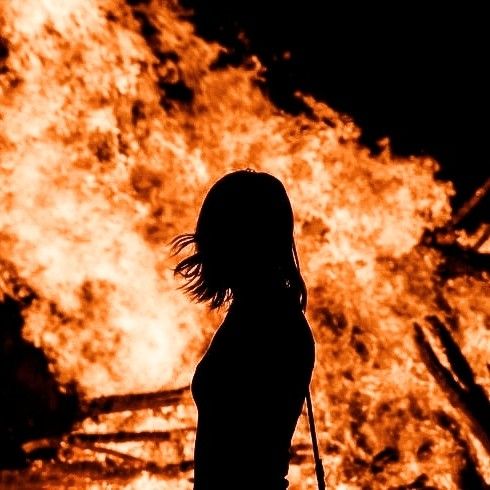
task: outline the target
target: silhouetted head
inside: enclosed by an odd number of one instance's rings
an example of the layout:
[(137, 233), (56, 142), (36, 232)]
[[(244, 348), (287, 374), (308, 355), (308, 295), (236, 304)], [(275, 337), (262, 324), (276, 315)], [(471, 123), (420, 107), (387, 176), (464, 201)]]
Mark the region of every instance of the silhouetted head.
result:
[(174, 274), (179, 274), (188, 280), (184, 288), (197, 301), (210, 302), (211, 308), (219, 307), (227, 300), (242, 295), (250, 297), (281, 289), (288, 290), (294, 294), (304, 310), (306, 306), (306, 288), (300, 273), (293, 235), (294, 221), (292, 208), (285, 189), (281, 182), (270, 174), (248, 170), (241, 170), (225, 175), (212, 186), (202, 204), (194, 234), (179, 235), (172, 240), (172, 251), (176, 254), (189, 245), (194, 244), (195, 253), (180, 262), (174, 270)]

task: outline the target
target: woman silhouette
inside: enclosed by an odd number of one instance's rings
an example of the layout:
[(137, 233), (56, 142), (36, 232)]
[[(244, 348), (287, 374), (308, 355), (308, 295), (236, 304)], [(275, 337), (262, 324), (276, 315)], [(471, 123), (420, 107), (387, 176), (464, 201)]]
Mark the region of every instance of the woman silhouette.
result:
[(293, 235), (293, 212), (285, 189), (280, 181), (271, 175), (246, 169), (227, 174), (214, 184), (205, 198), (198, 219), (195, 233), (179, 235), (171, 241), (175, 255), (189, 245), (194, 245), (194, 253), (180, 262), (173, 271), (183, 276), (186, 282), (183, 288), (197, 301), (210, 303), (210, 308), (217, 308), (226, 303), (230, 305), (224, 320), (216, 332), (204, 356), (198, 364), (190, 387), (198, 410), (198, 420), (194, 452), (194, 490), (284, 489), (288, 487), (287, 478), (291, 440), (309, 387), (314, 361), (314, 341), (304, 314), (307, 300), (306, 287), (300, 273)]

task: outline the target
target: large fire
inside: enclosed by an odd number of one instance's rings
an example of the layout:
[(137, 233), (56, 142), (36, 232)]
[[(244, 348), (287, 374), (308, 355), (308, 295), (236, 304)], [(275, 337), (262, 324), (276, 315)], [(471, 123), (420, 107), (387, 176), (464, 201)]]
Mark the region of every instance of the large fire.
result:
[[(35, 298), (23, 309), (23, 337), (43, 350), (60, 386), (74, 386), (83, 405), (96, 413), (79, 418), (69, 433), (59, 434), (55, 458), (35, 461), (28, 469), (0, 472), (7, 488), (74, 488), (191, 489), (194, 406), (186, 393), (166, 401), (155, 392), (144, 400), (124, 395), (177, 389), (188, 384), (195, 365), (224, 312), (209, 314), (203, 307), (190, 304), (177, 288), (170, 269), (174, 264), (166, 244), (175, 234), (192, 231), (203, 195), (215, 180), (232, 169), (251, 167), (273, 173), (285, 183), (295, 211), (298, 250), (310, 297), (308, 315), (317, 343), (317, 361), (312, 388), (317, 424), (328, 489), (462, 488), (462, 471), (471, 464), (490, 481), (490, 459), (482, 441), (427, 370), (414, 336), (414, 322), (420, 324), (441, 360), (445, 358), (425, 317), (433, 315), (452, 327), (451, 333), (475, 372), (476, 382), (489, 392), (490, 311), (488, 273), (462, 267), (442, 278), (441, 268), (448, 267), (443, 253), (422, 238), (451, 221), (451, 185), (434, 180), (437, 163), (428, 158), (397, 159), (387, 148), (376, 158), (358, 143), (359, 131), (352, 121), (308, 97), (315, 119), (281, 113), (256, 86), (263, 67), (253, 58), (246, 67), (212, 68), (223, 48), (198, 38), (174, 1), (125, 2), (121, 0), (2, 0), (0, 14), (0, 296), (20, 299), (25, 289)], [(316, 488), (306, 419), (301, 419), (295, 435), (289, 478), (291, 490)], [(487, 242), (478, 251), (490, 252)]]

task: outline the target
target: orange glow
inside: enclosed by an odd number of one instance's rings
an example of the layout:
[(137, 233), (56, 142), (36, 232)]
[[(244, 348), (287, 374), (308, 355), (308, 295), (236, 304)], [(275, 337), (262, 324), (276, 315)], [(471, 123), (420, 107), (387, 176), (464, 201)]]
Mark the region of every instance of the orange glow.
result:
[[(488, 277), (459, 276), (439, 285), (436, 271), (442, 260), (441, 252), (420, 244), (422, 233), (449, 222), (452, 185), (433, 180), (438, 164), (429, 158), (399, 158), (391, 154), (388, 142), (381, 156), (374, 157), (358, 143), (359, 130), (352, 121), (309, 97), (304, 98), (318, 116), (318, 122), (280, 112), (254, 84), (263, 69), (255, 59), (246, 67), (208, 68), (222, 48), (197, 37), (191, 24), (181, 19), (174, 1), (163, 0), (132, 8), (117, 0), (6, 0), (0, 13), (0, 27), (9, 47), (5, 73), (0, 74), (0, 277), (8, 267), (39, 296), (25, 311), (24, 337), (44, 349), (61, 384), (75, 381), (83, 398), (176, 388), (189, 383), (194, 368), (223, 312), (208, 314), (204, 307), (191, 304), (177, 289), (170, 268), (175, 264), (165, 244), (177, 233), (192, 231), (201, 200), (210, 185), (227, 171), (248, 167), (272, 173), (284, 183), (295, 210), (298, 251), (310, 298), (308, 315), (317, 343), (317, 360), (312, 388), (317, 428), (329, 489), (386, 488), (409, 484), (425, 473), (428, 485), (454, 490), (462, 463), (461, 448), (448, 431), (436, 423), (434, 414), (442, 409), (458, 421), (485, 478), (490, 482), (490, 458), (428, 372), (413, 341), (413, 323), (430, 314), (460, 319), (456, 339), (480, 382), (489, 391), (490, 310)], [(114, 489), (190, 489), (191, 470), (162, 474), (126, 460), (122, 476), (110, 470), (111, 455), (64, 442), (59, 450), (60, 463), (39, 462), (27, 470), (3, 473), (20, 484), (33, 476), (55, 487), (69, 474), (75, 488)], [(120, 412), (85, 420), (75, 428), (77, 432), (162, 431), (195, 426), (193, 402), (187, 398), (176, 406)], [(114, 442), (101, 445), (162, 466), (192, 458), (193, 432), (188, 430), (178, 440)], [(290, 469), (290, 490), (315, 489), (313, 461), (308, 446)], [(158, 32), (151, 47), (141, 34), (137, 11), (145, 13)], [(183, 84), (193, 92), (190, 100), (177, 100), (159, 81)], [(309, 444), (306, 420), (301, 418), (293, 443)], [(86, 460), (101, 463), (98, 473), (75, 465)], [(0, 293), (11, 293), (8, 281), (0, 279)], [(374, 456), (388, 450), (378, 468)], [(160, 61), (155, 52), (177, 54)]]

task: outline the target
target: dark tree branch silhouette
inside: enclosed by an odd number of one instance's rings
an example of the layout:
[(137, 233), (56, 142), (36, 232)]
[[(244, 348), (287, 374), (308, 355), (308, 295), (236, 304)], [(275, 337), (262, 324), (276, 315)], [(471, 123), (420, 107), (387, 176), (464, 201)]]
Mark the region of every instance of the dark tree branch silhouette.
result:
[(452, 405), (465, 415), (475, 436), (481, 441), (486, 450), (490, 455), (490, 401), (483, 387), (476, 382), (474, 373), (470, 365), (452, 336), (447, 326), (437, 316), (427, 316), (426, 319), (430, 326), (432, 332), (440, 342), (451, 369), (445, 367), (434, 351), (422, 328), (418, 323), (414, 322), (415, 333), (414, 338), (422, 359), (438, 384), (447, 395)]

